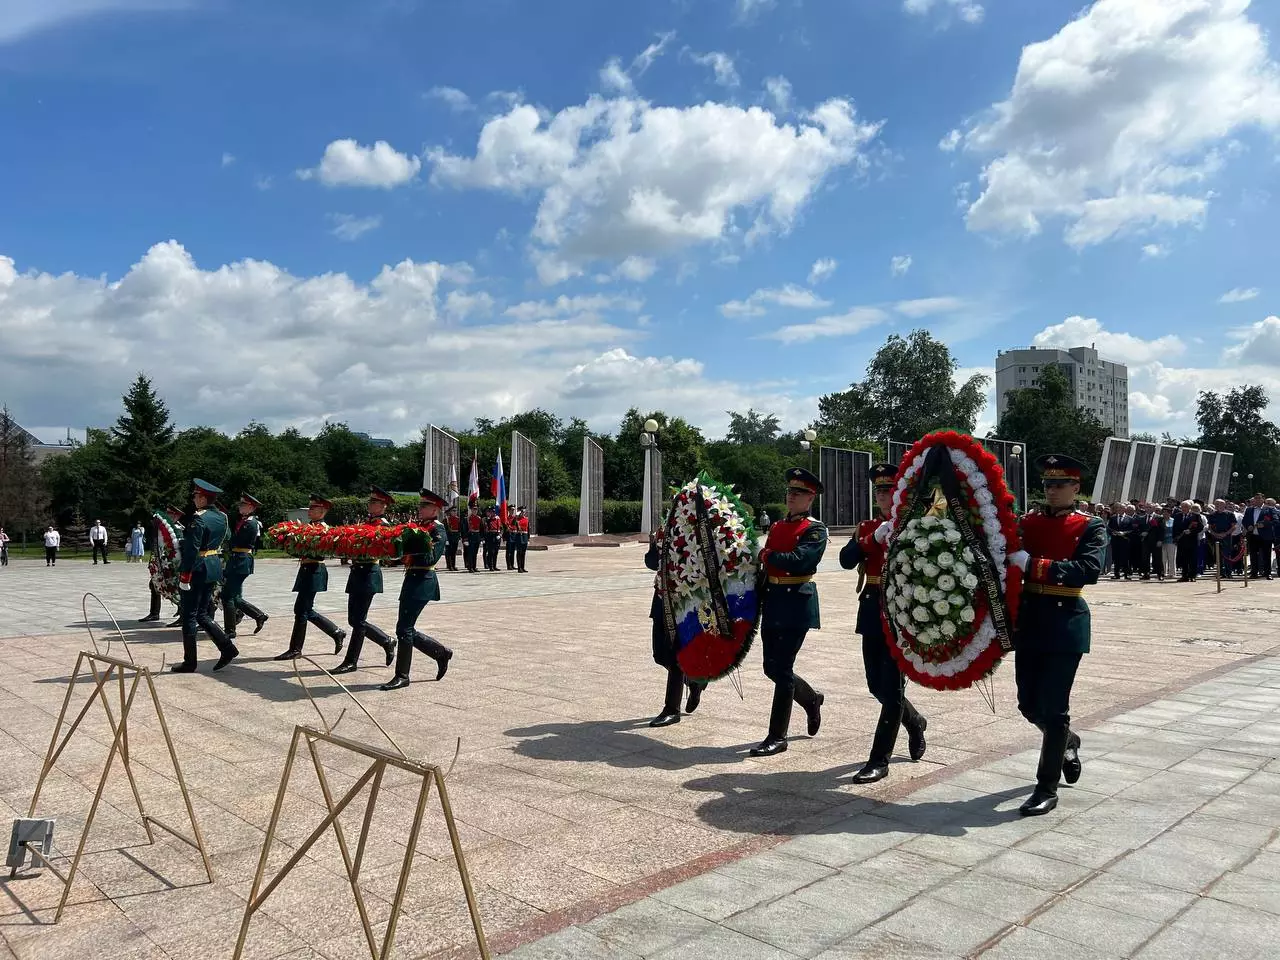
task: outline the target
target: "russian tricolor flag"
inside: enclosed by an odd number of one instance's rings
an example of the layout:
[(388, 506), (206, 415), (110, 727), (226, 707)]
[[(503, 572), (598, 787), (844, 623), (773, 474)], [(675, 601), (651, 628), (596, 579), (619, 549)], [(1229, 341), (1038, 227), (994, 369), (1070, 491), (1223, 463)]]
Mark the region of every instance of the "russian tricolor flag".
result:
[(493, 472), (491, 494), (497, 502), (499, 515), (504, 525), (507, 521), (508, 509), (507, 489), (502, 460), (501, 450), (499, 450), (497, 459)]

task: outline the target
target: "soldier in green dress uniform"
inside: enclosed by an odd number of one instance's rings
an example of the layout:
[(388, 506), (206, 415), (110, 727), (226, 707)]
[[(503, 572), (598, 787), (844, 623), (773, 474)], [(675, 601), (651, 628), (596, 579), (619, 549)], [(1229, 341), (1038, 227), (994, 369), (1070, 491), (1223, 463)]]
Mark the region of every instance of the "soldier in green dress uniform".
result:
[[(324, 558), (301, 558), (292, 591), (298, 595), (294, 606), (294, 624), (288, 649), (273, 659), (280, 661), (295, 659), (302, 653), (308, 623), (314, 623), (335, 642), (334, 654), (341, 652), (347, 634), (332, 621), (314, 610), (315, 597), (318, 593), (327, 591), (328, 577)], [(309, 523), (327, 527), (323, 518), (332, 507), (332, 503), (320, 495), (313, 493), (310, 498), (308, 517)]]
[(428, 602), (441, 599), (435, 567), (445, 550), (447, 537), (444, 525), (438, 518), (440, 509), (446, 505), (446, 500), (424, 487), (421, 491), (417, 525), (405, 529), (401, 542), (405, 573), (399, 597), (399, 613), (396, 627), (397, 651), (394, 679), (378, 688), (385, 691), (401, 689), (409, 685), (413, 652), (416, 648), (436, 661), (438, 670), (436, 680), (443, 679), (453, 652), (433, 638), (416, 630), (416, 622)]
[(806, 711), (808, 735), (815, 736), (820, 729), (823, 696), (794, 672), (794, 664), (809, 629), (820, 629), (818, 594), (812, 581), (829, 540), (826, 525), (808, 515), (814, 498), (824, 488), (818, 478), (803, 468), (791, 468), (786, 472), (788, 516), (771, 524), (765, 548), (760, 553), (762, 599), (761, 632), (765, 675), (775, 684), (768, 733), (764, 741), (750, 751), (752, 756), (771, 756), (785, 751), (793, 700)]
[(1035, 461), (1043, 482), (1046, 505), (1042, 511), (1024, 516), (1020, 525), (1023, 549), (1010, 554), (1008, 562), (1024, 571), (1022, 592), (1013, 638), (1016, 680), (1019, 711), (1042, 732), (1042, 745), (1035, 790), (1019, 810), (1024, 815), (1043, 815), (1057, 807), (1059, 776), (1072, 785), (1081, 777), (1080, 737), (1070, 729), (1070, 693), (1082, 656), (1090, 650), (1091, 623), (1089, 607), (1083, 597), (1083, 587), (1096, 583), (1104, 565), (1107, 531), (1102, 519), (1075, 509), (1084, 465), (1066, 455), (1048, 455)]
[(228, 637), (235, 639), (237, 622), (246, 614), (254, 619), (256, 626), (253, 634), (260, 632), (269, 618), (262, 610), (246, 600), (243, 595), (243, 586), (246, 579), (254, 573), (254, 555), (262, 530), (262, 523), (255, 513), (261, 506), (261, 502), (248, 493), (242, 495), (238, 507), (239, 516), (231, 534), (228, 559), (225, 565), (225, 579), (222, 592), (223, 618), (224, 628)]
[(176, 673), (195, 672), (197, 665), (197, 634), (203, 628), (219, 649), (220, 656), (213, 670), (220, 670), (231, 662), (239, 652), (208, 613), (212, 590), (222, 577), (221, 546), (226, 533), (226, 520), (224, 515), (210, 507), (216, 496), (222, 492), (218, 487), (197, 478), (193, 483), (194, 511), (188, 519), (183, 532), (179, 570), (180, 606), (184, 660), (170, 669)]
[[(358, 559), (352, 561), (346, 588), (348, 599), (348, 621), (351, 631), (347, 653), (342, 663), (332, 672), (336, 674), (353, 672), (357, 669), (364, 639), (367, 635), (384, 650), (387, 666), (391, 665), (395, 652), (395, 646), (389, 636), (378, 626), (368, 621), (368, 614), (375, 595), (384, 592), (383, 576), (380, 564), (376, 559)], [(368, 505), (368, 513), (364, 524), (375, 526), (389, 526), (385, 516), (386, 508), (394, 503), (394, 497), (384, 489), (372, 485)]]

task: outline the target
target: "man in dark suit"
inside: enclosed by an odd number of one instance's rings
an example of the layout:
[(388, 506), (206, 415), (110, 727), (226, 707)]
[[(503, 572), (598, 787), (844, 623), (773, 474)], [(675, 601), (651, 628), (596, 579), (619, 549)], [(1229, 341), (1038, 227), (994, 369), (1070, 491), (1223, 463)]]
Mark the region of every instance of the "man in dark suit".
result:
[(1131, 517), (1127, 514), (1125, 505), (1118, 502), (1112, 505), (1111, 514), (1106, 526), (1110, 538), (1113, 570), (1112, 579), (1131, 578), (1131, 550), (1130, 543), (1133, 531), (1133, 523)]
[(1272, 579), (1271, 566), (1271, 556), (1274, 544), (1275, 516), (1274, 508), (1267, 506), (1262, 493), (1256, 493), (1244, 511), (1242, 525), (1247, 538), (1250, 568), (1249, 577), (1256, 579), (1261, 578)]

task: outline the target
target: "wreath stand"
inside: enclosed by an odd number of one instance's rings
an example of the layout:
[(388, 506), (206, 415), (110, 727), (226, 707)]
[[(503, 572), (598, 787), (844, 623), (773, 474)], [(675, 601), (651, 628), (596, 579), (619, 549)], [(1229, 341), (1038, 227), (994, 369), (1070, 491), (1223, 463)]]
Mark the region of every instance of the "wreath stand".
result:
[[(320, 716), (324, 730), (300, 723), (295, 727), (232, 959), (241, 958), (252, 918), (313, 845), (332, 828), (341, 855), (372, 960), (390, 960), (397, 924), (403, 907), (432, 785), (436, 788), (482, 960), (491, 960), (445, 783), (447, 772), (438, 765), (411, 759), (351, 692), (321, 665), (305, 655), (299, 658), (320, 670), (346, 694), (385, 737), (392, 749), (368, 745), (333, 733), (345, 714), (345, 709), (332, 726), (326, 721), (293, 660), (294, 669), (304, 692)], [(386, 928), (380, 944), (373, 930), (358, 880), (385, 773), (390, 767), (420, 780), (414, 814)], [(275, 876), (263, 886), (264, 877), (299, 748), (304, 742), (319, 782), (327, 814)], [(317, 745), (324, 744), (372, 763), (336, 804)], [(339, 816), (369, 786), (369, 794), (353, 858)]]
[[(16, 820), (9, 852), (10, 879), (17, 875), (29, 853), (34, 862), (47, 868), (63, 883), (63, 891), (53, 922), (58, 923), (66, 906), (116, 755), (120, 757), (149, 844), (156, 842), (153, 827), (157, 827), (199, 851), (209, 883), (215, 878), (150, 668), (135, 663), (127, 642), (109, 609), (96, 595), (87, 592), (82, 599), (82, 611), (94, 650), (79, 652), (25, 820)], [(43, 784), (95, 701), (100, 701), (114, 737), (69, 870), (64, 875), (50, 860), (54, 820), (34, 820)], [(142, 680), (146, 686), (161, 729), (193, 832), (190, 837), (147, 813), (132, 769), (128, 733), (128, 724)], [(110, 655), (110, 640), (105, 653), (100, 652), (87, 616), (86, 603), (92, 597), (110, 617), (128, 660)], [(59, 741), (76, 684), (83, 671), (94, 680), (94, 689)], [(118, 690), (119, 718), (114, 714), (106, 688), (114, 676)]]

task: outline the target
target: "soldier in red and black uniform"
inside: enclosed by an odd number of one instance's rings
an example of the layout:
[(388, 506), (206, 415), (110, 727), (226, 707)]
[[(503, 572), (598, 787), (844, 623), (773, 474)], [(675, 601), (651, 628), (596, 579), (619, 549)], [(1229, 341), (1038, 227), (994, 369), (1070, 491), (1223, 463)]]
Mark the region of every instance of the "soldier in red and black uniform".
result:
[(457, 552), (461, 536), (462, 524), (457, 512), (457, 508), (450, 506), (446, 512), (445, 519), (447, 542), (445, 556), (448, 570), (456, 571)]
[(479, 511), (473, 507), (468, 510), (466, 521), (466, 544), (464, 550), (464, 561), (465, 569), (469, 572), (477, 572), (477, 559), (483, 535), (484, 525)]
[(502, 529), (502, 521), (495, 508), (489, 508), (487, 517), (485, 521), (484, 556), (486, 570), (498, 572), (498, 562), (499, 548)]
[(1103, 520), (1075, 509), (1084, 465), (1065, 455), (1048, 455), (1035, 461), (1044, 485), (1046, 505), (1042, 511), (1021, 518), (1022, 550), (1009, 555), (1009, 563), (1025, 571), (1022, 593), (1013, 639), (1019, 712), (1041, 730), (1043, 737), (1035, 790), (1019, 811), (1024, 815), (1042, 815), (1056, 808), (1059, 776), (1071, 785), (1079, 780), (1083, 768), (1079, 758), (1080, 737), (1070, 729), (1070, 693), (1082, 655), (1089, 651), (1091, 630), (1089, 607), (1083, 597), (1083, 587), (1096, 583), (1104, 563), (1107, 533)]
[(921, 759), (926, 751), (925, 733), (927, 721), (905, 697), (905, 680), (884, 637), (882, 616), (883, 600), (881, 579), (890, 527), (888, 523), (896, 481), (896, 468), (886, 462), (871, 466), (870, 476), (881, 517), (860, 523), (855, 534), (840, 552), (840, 564), (845, 569), (853, 569), (860, 563), (864, 566), (865, 582), (861, 592), (855, 630), (861, 636), (864, 667), (869, 690), (882, 707), (874, 734), (869, 759), (852, 779), (855, 784), (872, 783), (888, 777), (890, 760), (901, 725), (908, 731), (910, 757), (914, 761)]
[(516, 556), (518, 572), (523, 573), (528, 572), (525, 565), (526, 555), (530, 537), (530, 523), (526, 508), (520, 505), (517, 512), (516, 529)]
[(788, 516), (773, 523), (760, 556), (762, 596), (761, 633), (765, 674), (775, 685), (767, 737), (749, 752), (754, 756), (771, 756), (785, 751), (793, 700), (806, 711), (808, 736), (815, 736), (820, 729), (823, 696), (794, 672), (794, 664), (808, 631), (821, 627), (817, 589), (812, 581), (827, 545), (828, 535), (826, 525), (808, 515), (814, 498), (824, 488), (818, 478), (804, 468), (792, 468), (786, 471)]

